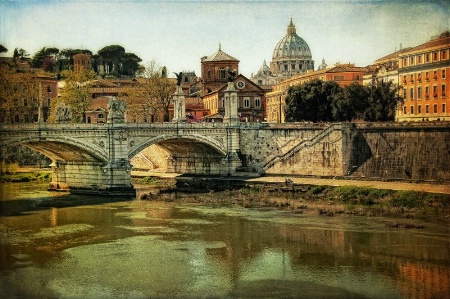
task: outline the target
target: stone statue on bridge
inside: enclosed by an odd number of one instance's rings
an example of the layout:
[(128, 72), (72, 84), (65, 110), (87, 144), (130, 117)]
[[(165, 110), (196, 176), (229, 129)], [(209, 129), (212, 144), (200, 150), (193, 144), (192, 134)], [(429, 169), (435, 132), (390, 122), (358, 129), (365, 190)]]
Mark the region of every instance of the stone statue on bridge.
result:
[(56, 107), (55, 118), (56, 122), (61, 123), (63, 123), (70, 122), (72, 118), (72, 111), (70, 107), (68, 106), (63, 102), (62, 102)]
[(109, 99), (107, 107), (108, 113), (108, 118), (107, 122), (110, 123), (124, 123), (125, 121), (125, 116), (126, 104), (124, 100), (122, 99), (118, 99), (114, 96), (109, 96)]

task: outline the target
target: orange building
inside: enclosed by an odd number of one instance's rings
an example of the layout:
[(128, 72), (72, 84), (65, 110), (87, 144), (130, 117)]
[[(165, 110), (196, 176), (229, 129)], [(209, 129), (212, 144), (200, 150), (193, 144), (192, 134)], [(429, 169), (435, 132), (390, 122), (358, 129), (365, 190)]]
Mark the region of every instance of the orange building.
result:
[(400, 94), (403, 98), (403, 105), (399, 105), (396, 116), (396, 121), (407, 121), (440, 120), (450, 121), (450, 104), (449, 89), (450, 67), (450, 32), (445, 32), (438, 37), (402, 53), (399, 56), (399, 67), (398, 71), (400, 84), (402, 90)]
[(266, 94), (266, 121), (271, 122), (284, 123), (285, 121), (284, 114), (285, 100), (290, 87), (303, 84), (315, 79), (319, 79), (323, 81), (335, 81), (342, 87), (355, 83), (362, 84), (363, 80), (363, 77), (368, 71), (366, 67), (357, 67), (353, 64), (337, 64), (323, 70), (313, 71), (309, 71), (305, 74), (292, 77), (273, 86), (273, 91)]

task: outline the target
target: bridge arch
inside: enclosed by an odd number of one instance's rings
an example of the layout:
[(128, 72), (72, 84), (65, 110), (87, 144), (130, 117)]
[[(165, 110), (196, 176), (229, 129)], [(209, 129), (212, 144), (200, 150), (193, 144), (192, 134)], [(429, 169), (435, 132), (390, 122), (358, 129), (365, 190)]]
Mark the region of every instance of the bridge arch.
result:
[[(169, 134), (165, 134), (156, 136), (143, 140), (129, 150), (128, 158), (135, 169), (153, 169), (170, 173), (193, 174), (203, 175), (206, 174), (221, 175), (224, 171), (223, 165), (226, 161), (227, 151), (223, 144), (223, 140), (219, 137), (213, 138), (195, 134), (185, 134), (180, 136)], [(134, 159), (135, 155), (137, 159)]]
[(226, 156), (227, 152), (226, 148), (217, 140), (200, 135), (184, 135), (181, 137), (176, 135), (172, 135), (164, 134), (166, 135), (161, 135), (147, 139), (140, 143), (135, 145), (131, 148), (128, 155), (129, 160), (144, 149), (154, 144), (174, 149), (168, 145), (177, 143), (185, 145), (189, 147), (195, 146), (199, 147), (199, 146), (208, 151), (222, 156)]
[(105, 151), (98, 146), (85, 143), (78, 139), (66, 137), (62, 138), (60, 137), (47, 137), (43, 139), (37, 136), (35, 137), (29, 137), (15, 138), (8, 143), (8, 146), (23, 145), (32, 149), (50, 158), (53, 162), (60, 161), (76, 161), (95, 162), (105, 164), (108, 162), (108, 157)]

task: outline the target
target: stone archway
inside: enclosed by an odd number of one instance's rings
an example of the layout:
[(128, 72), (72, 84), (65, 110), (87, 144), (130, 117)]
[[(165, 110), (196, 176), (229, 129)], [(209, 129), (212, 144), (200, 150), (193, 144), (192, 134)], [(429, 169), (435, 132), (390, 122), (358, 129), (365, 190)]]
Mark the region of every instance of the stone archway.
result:
[(223, 175), (227, 173), (226, 160), (227, 156), (225, 150), (218, 146), (217, 142), (212, 141), (204, 137), (194, 136), (186, 136), (182, 137), (170, 136), (158, 136), (141, 143), (130, 151), (129, 157), (130, 161), (134, 168), (140, 168), (136, 163), (136, 159), (142, 159), (148, 163), (155, 170), (162, 172), (187, 174), (198, 175)]

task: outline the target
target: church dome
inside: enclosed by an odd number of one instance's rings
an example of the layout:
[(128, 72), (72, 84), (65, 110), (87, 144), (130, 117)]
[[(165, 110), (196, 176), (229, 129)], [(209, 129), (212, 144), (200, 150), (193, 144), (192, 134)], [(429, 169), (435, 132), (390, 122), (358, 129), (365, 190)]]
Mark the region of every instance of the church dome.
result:
[(296, 28), (291, 19), (290, 23), (288, 26), (287, 33), (277, 44), (273, 52), (273, 59), (278, 59), (289, 58), (287, 59), (298, 58), (311, 59), (312, 57), (310, 49), (307, 43), (301, 37), (296, 34)]
[(269, 66), (267, 64), (265, 59), (263, 63), (263, 64), (260, 69), (259, 69), (257, 74), (260, 75), (266, 75), (271, 74), (271, 71)]
[(277, 43), (273, 52), (272, 60), (270, 64), (270, 68), (273, 74), (281, 76), (285, 79), (297, 74), (301, 74), (314, 69), (314, 63), (310, 49), (307, 43), (301, 37), (297, 35), (295, 26), (291, 19), (287, 29), (287, 34)]

